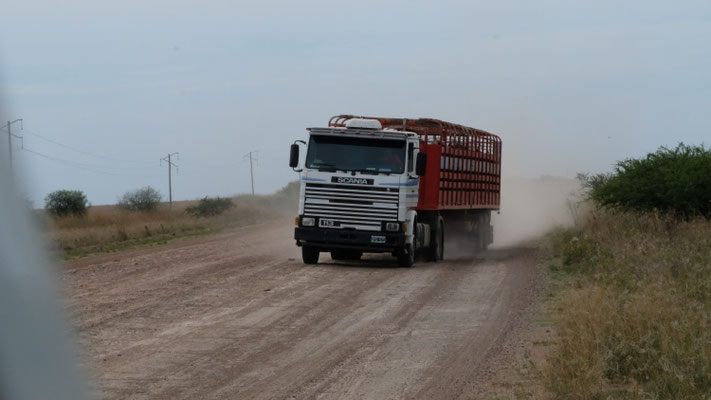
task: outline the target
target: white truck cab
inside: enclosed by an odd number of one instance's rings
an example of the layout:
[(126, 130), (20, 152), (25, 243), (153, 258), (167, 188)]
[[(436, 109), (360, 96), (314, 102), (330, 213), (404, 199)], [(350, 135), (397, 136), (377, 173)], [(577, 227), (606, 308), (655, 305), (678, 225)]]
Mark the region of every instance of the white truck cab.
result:
[(415, 243), (415, 211), (411, 209), (418, 204), (420, 176), (424, 174), (426, 160), (423, 156), (418, 163), (419, 139), (415, 133), (383, 128), (378, 120), (364, 119), (350, 119), (344, 127), (310, 128), (308, 143), (300, 142), (306, 145), (305, 159), (300, 170), (295, 168), (299, 165), (299, 144), (292, 145), (290, 164), (301, 176), (298, 216), (296, 221), (295, 238), (297, 245), (301, 247), (304, 263), (317, 263), (320, 252), (330, 252), (333, 259), (359, 259), (364, 252), (389, 252), (398, 257), (402, 265), (411, 266), (414, 261)]

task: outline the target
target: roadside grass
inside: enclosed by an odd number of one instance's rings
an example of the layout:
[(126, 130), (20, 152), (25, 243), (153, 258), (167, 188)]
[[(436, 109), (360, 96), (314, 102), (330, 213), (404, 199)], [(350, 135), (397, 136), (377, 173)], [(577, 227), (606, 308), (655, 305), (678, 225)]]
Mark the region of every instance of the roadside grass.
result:
[(74, 216), (52, 217), (41, 212), (38, 217), (47, 234), (54, 250), (64, 259), (86, 256), (95, 253), (112, 252), (137, 247), (164, 244), (171, 240), (214, 233), (237, 227), (295, 215), (298, 191), (298, 182), (289, 185), (273, 195), (242, 195), (232, 198), (235, 206), (219, 215), (203, 218), (196, 218), (185, 212), (186, 208), (196, 203), (196, 201), (173, 202), (172, 209), (165, 203), (161, 204), (156, 212), (143, 213), (122, 210), (115, 206), (91, 206), (87, 215), (82, 217)]
[(556, 399), (708, 399), (711, 393), (711, 222), (703, 219), (682, 222), (653, 215), (641, 216), (635, 214), (592, 211), (583, 222), (574, 227), (556, 230), (548, 235), (544, 241), (552, 257), (551, 266), (555, 289), (551, 301), (553, 324), (559, 339), (547, 357), (542, 377), (547, 390)]

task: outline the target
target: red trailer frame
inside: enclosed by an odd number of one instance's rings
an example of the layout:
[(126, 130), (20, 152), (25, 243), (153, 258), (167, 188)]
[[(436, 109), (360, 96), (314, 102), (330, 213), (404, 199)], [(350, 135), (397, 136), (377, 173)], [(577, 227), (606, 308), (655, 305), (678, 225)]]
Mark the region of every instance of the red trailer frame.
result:
[(348, 115), (336, 115), (329, 120), (329, 127), (344, 127), (347, 120), (354, 118), (374, 119), (380, 121), (383, 128), (416, 133), (420, 136), (420, 151), (427, 153), (427, 166), (425, 175), (421, 178), (417, 210), (474, 209), (498, 210), (500, 205), (501, 173), (501, 157), (502, 141), (497, 135), (481, 130), (435, 119), (414, 119), (371, 117)]

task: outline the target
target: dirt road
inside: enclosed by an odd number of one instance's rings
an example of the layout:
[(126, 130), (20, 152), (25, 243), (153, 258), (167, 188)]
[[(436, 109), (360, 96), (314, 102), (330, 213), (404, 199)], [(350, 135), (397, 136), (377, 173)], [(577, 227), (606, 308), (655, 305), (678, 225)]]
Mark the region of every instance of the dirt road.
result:
[(439, 263), (419, 263), (412, 269), (398, 268), (388, 257), (374, 256), (360, 262), (335, 262), (323, 253), (319, 265), (303, 266), (288, 223), (273, 223), (210, 237), (153, 248), (85, 258), (68, 263), (63, 276), (69, 292), (71, 310), (90, 363), (98, 394), (107, 398), (240, 398), (276, 399), (283, 398), (476, 398), (477, 388), (495, 356), (533, 298), (538, 274), (532, 249), (492, 250), (475, 259), (451, 260)]

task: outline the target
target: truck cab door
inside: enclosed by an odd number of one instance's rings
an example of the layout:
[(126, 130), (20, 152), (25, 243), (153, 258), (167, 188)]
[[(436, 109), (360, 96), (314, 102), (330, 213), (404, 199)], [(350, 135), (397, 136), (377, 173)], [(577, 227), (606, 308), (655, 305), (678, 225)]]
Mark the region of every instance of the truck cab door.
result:
[(406, 182), (404, 182), (405, 194), (405, 203), (407, 208), (412, 208), (417, 206), (419, 198), (419, 184), (420, 178), (415, 172), (415, 162), (419, 150), (416, 146), (415, 142), (409, 140), (407, 150), (407, 169)]

